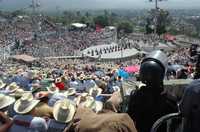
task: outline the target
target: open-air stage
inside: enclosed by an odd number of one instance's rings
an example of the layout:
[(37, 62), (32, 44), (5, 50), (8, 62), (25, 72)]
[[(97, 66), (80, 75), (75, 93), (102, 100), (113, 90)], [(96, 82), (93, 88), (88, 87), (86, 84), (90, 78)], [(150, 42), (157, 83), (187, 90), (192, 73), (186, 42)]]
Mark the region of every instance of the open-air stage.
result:
[(109, 53), (102, 53), (100, 56), (98, 53), (98, 55), (94, 53), (92, 56), (91, 51), (94, 50), (92, 51), (98, 50), (99, 52), (100, 48), (102, 50), (108, 48), (117, 46), (117, 44), (115, 43), (111, 43), (113, 44), (109, 44), (94, 46), (90, 47), (84, 50), (83, 51), (84, 56), (85, 56), (96, 59), (109, 59), (107, 60), (114, 59), (120, 59), (124, 58), (135, 57), (140, 53), (137, 49), (133, 48), (129, 48), (121, 50), (114, 51)]

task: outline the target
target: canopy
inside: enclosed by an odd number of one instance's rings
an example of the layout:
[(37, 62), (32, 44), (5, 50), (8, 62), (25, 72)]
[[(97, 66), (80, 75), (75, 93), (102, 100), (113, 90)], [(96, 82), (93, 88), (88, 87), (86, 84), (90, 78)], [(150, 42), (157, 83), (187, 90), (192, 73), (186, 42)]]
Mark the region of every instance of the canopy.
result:
[(97, 70), (95, 73), (96, 76), (101, 77), (105, 76), (105, 74), (103, 70)]
[(21, 54), (23, 55), (16, 55), (11, 57), (11, 58), (21, 61), (19, 60), (26, 62), (32, 62), (36, 60), (37, 59), (33, 57), (25, 54)]
[(126, 72), (131, 73), (139, 72), (140, 68), (140, 66), (138, 65), (132, 65), (134, 66), (129, 66), (124, 68)]
[(174, 71), (175, 73), (178, 69), (182, 69), (186, 68), (182, 65), (174, 64), (173, 65), (169, 65), (168, 68), (168, 70), (166, 71), (170, 72)]
[(73, 26), (77, 28), (84, 28), (88, 25), (85, 24), (79, 23), (72, 23), (71, 26)]

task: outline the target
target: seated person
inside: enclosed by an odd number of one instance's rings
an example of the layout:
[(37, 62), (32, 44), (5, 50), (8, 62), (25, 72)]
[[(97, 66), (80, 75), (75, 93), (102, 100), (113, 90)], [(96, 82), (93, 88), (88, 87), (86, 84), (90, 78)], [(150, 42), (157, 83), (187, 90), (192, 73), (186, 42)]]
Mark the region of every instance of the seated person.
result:
[(36, 111), (36, 107), (39, 103), (40, 101), (35, 99), (31, 93), (25, 93), (20, 99), (15, 102), (14, 107), (15, 112), (19, 113), (17, 114), (19, 115), (14, 116), (13, 121), (13, 123), (9, 131), (12, 132), (27, 132), (27, 131), (31, 132), (35, 132), (35, 131), (39, 132), (43, 132), (47, 130), (47, 124), (45, 120), (46, 119), (40, 118), (42, 117), (37, 117), (35, 116), (37, 112)]

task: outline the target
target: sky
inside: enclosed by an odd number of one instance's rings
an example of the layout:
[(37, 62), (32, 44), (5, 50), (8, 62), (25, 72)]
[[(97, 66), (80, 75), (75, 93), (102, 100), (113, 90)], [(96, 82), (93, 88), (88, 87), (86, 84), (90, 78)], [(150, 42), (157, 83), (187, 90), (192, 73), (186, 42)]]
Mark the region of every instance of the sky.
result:
[[(123, 9), (139, 9), (150, 8), (154, 7), (154, 3), (147, 2), (149, 1), (147, 0), (38, 0), (41, 5), (41, 10), (53, 10), (60, 9), (58, 10), (77, 9)], [(162, 2), (159, 2), (160, 7), (165, 8), (177, 8), (182, 9), (186, 8), (193, 9), (200, 9), (200, 0), (166, 0)], [(0, 0), (0, 9), (4, 9), (8, 10), (13, 9), (19, 9), (27, 7), (31, 1), (32, 0)]]

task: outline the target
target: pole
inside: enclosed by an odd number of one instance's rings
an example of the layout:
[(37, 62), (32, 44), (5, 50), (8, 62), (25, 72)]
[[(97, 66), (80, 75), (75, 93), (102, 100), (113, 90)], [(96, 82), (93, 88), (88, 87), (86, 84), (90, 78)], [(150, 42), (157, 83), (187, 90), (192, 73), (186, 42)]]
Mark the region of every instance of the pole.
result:
[(154, 29), (154, 34), (156, 37), (157, 30), (156, 26), (157, 28), (157, 18), (158, 4), (158, 0), (155, 0), (155, 11), (154, 24), (155, 24)]
[(155, 0), (155, 8), (158, 9), (158, 0)]

